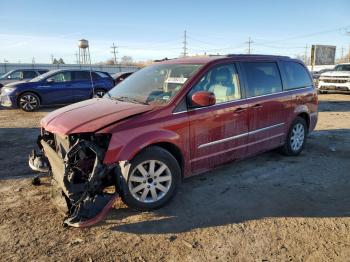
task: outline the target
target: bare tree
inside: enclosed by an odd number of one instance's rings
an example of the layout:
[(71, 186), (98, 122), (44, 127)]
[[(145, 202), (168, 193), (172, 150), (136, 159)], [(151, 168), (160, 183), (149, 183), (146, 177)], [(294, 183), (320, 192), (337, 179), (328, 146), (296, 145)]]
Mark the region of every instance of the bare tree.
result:
[(133, 63), (133, 58), (130, 56), (123, 56), (121, 59), (121, 64), (128, 65), (132, 65)]

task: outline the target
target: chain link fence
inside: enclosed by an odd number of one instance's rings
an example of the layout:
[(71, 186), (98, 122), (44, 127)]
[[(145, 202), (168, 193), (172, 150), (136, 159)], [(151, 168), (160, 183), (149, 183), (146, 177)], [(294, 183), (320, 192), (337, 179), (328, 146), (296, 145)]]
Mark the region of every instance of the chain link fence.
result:
[[(0, 63), (0, 75), (4, 74), (12, 70), (19, 69), (46, 69), (50, 70), (59, 69), (83, 69), (88, 70), (90, 69), (90, 65), (68, 64), (44, 64), (18, 63)], [(141, 68), (134, 66), (127, 66), (119, 64), (115, 65), (97, 65), (95, 64), (91, 66), (92, 70), (108, 72), (108, 73), (112, 74), (120, 72), (132, 72), (137, 70)]]

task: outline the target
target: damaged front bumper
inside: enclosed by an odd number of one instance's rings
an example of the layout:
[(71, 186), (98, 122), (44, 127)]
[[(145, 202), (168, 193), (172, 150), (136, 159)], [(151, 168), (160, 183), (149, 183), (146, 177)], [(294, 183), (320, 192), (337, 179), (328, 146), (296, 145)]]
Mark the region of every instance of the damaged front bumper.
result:
[(41, 150), (40, 154), (34, 150), (29, 160), (29, 165), (33, 170), (41, 172), (50, 172), (52, 175), (52, 195), (54, 201), (60, 209), (65, 211), (67, 214), (64, 224), (69, 226), (78, 227), (84, 227), (92, 225), (103, 219), (112, 206), (118, 196), (116, 178), (116, 166), (107, 166), (103, 164), (103, 160), (109, 141), (109, 135), (103, 135), (97, 136), (93, 134), (88, 134), (69, 136), (63, 136), (46, 132), (38, 137), (38, 145)]

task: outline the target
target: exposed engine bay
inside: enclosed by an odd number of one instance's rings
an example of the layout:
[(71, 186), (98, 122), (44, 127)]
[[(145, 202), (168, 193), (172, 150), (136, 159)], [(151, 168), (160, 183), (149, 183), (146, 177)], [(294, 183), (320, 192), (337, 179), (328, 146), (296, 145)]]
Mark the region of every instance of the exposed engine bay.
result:
[(64, 225), (76, 227), (84, 227), (92, 225), (103, 219), (112, 206), (118, 196), (117, 187), (117, 166), (108, 166), (103, 164), (104, 156), (109, 144), (110, 134), (94, 134), (88, 133), (69, 135), (61, 135), (48, 132), (43, 129), (38, 139), (38, 145), (40, 152), (33, 151), (29, 158), (29, 165), (33, 170), (41, 172), (48, 172), (52, 177), (52, 195), (55, 203), (67, 216), (64, 221)]

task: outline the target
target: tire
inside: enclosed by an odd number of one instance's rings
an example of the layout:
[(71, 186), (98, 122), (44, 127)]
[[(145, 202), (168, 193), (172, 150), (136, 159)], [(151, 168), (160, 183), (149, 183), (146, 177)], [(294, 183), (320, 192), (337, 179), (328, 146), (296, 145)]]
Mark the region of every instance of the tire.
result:
[(34, 111), (40, 107), (40, 101), (39, 97), (35, 94), (30, 92), (25, 92), (18, 97), (18, 106), (23, 110), (27, 112), (31, 112)]
[(303, 150), (306, 142), (307, 132), (307, 125), (305, 120), (301, 117), (297, 117), (293, 122), (288, 132), (287, 138), (284, 145), (281, 149), (284, 154), (288, 156), (296, 156), (300, 154)]
[[(148, 211), (157, 209), (163, 206), (171, 200), (176, 193), (181, 180), (181, 169), (178, 162), (170, 152), (158, 146), (153, 146), (148, 148), (147, 148), (137, 155), (130, 163), (130, 167), (128, 171), (126, 180), (123, 184), (121, 192), (121, 197), (125, 204), (132, 208), (143, 211)], [(153, 162), (153, 172), (149, 172), (152, 165)], [(158, 176), (157, 172), (161, 172)]]
[(99, 98), (103, 97), (103, 95), (107, 92), (106, 90), (101, 88), (98, 88), (94, 90), (93, 98)]

